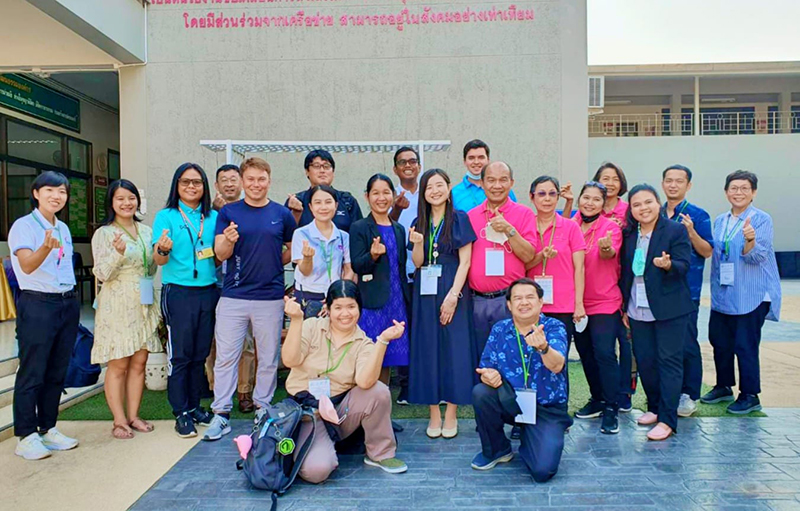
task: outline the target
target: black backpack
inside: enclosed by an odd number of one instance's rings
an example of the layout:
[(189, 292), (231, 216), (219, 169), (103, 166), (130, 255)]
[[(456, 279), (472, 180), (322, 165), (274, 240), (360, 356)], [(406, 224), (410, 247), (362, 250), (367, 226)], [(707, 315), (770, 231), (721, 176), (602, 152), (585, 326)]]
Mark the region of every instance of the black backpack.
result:
[[(265, 407), (263, 414), (251, 433), (252, 447), (246, 459), (237, 461), (237, 469), (242, 470), (253, 487), (272, 492), (272, 511), (277, 509), (277, 496), (285, 493), (294, 481), (313, 442), (315, 435), (315, 418), (312, 409), (305, 409), (291, 398), (287, 398), (277, 404)], [(304, 416), (310, 416), (312, 423), (311, 433), (301, 447), (297, 445), (301, 421)], [(297, 451), (297, 457), (293, 456)]]
[(97, 364), (91, 364), (91, 354), (94, 338), (92, 332), (82, 325), (79, 324), (75, 343), (73, 349), (64, 383), (64, 388), (78, 388), (91, 386), (97, 383), (101, 372), (101, 367)]

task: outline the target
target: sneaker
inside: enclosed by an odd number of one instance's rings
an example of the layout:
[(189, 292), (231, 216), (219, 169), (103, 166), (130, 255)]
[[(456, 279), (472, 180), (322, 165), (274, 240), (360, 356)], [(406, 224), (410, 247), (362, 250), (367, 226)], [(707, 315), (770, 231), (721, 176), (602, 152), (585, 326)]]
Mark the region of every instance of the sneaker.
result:
[(509, 462), (513, 459), (514, 454), (510, 446), (507, 450), (501, 453), (493, 459), (486, 458), (481, 452), (475, 455), (471, 463), (471, 468), (478, 470), (489, 470), (494, 468), (497, 464)]
[(602, 415), (604, 408), (604, 404), (600, 401), (594, 399), (590, 399), (586, 405), (575, 413), (575, 417), (579, 419), (589, 419), (596, 418)]
[(405, 462), (396, 458), (391, 458), (378, 461), (371, 460), (369, 457), (364, 457), (364, 463), (367, 465), (379, 468), (388, 473), (395, 474), (406, 472), (408, 468)]
[(733, 393), (730, 387), (715, 386), (713, 389), (701, 397), (700, 401), (705, 404), (713, 404), (723, 402), (729, 402), (734, 401)]
[(35, 432), (23, 438), (18, 439), (18, 443), (15, 449), (15, 454), (27, 460), (36, 460), (45, 458), (51, 456), (50, 450), (46, 447), (45, 447), (39, 434)]
[(77, 439), (68, 437), (57, 430), (58, 429), (54, 427), (46, 431), (48, 432), (41, 436), (42, 443), (47, 449), (52, 450), (61, 451), (70, 450), (77, 447), (79, 443)]
[(619, 430), (618, 416), (616, 408), (608, 407), (603, 410), (602, 421), (600, 431), (604, 434), (617, 434)]
[(228, 419), (220, 415), (215, 414), (205, 434), (202, 439), (204, 441), (215, 441), (220, 439), (231, 432), (231, 428)]
[(618, 399), (618, 411), (622, 413), (628, 413), (632, 411), (632, 406), (631, 395), (627, 394), (621, 394)]
[(688, 394), (681, 394), (679, 404), (677, 410), (677, 415), (681, 417), (689, 417), (693, 415), (697, 410), (697, 406), (696, 401), (692, 399)]
[(175, 430), (180, 438), (191, 438), (197, 436), (197, 431), (195, 427), (194, 423), (191, 417), (188, 413), (184, 413), (176, 418)]
[(214, 414), (206, 411), (203, 407), (198, 407), (188, 413), (194, 423), (201, 426), (207, 426), (211, 424)]
[(407, 387), (401, 387), (401, 389), (398, 395), (398, 397), (396, 401), (396, 404), (400, 405), (405, 406), (409, 404), (408, 399), (408, 391)]
[(267, 413), (266, 409), (262, 407), (261, 408), (257, 407), (255, 411), (254, 422), (256, 424), (258, 424), (266, 413)]
[(519, 440), (521, 437), (521, 427), (517, 425), (513, 425), (510, 436), (511, 441), (512, 440)]
[(727, 411), (733, 414), (742, 415), (750, 413), (754, 411), (760, 411), (762, 408), (760, 401), (757, 395), (740, 393), (735, 402), (727, 407)]

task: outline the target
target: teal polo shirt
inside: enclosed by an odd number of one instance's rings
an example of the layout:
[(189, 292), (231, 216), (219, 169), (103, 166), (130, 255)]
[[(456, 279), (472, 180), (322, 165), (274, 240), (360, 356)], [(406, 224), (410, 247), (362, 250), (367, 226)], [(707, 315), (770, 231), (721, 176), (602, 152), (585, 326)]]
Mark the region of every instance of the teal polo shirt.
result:
[[(168, 229), (168, 235), (174, 243), (169, 260), (162, 268), (162, 283), (167, 284), (173, 284), (192, 287), (201, 287), (215, 285), (216, 278), (215, 258), (197, 259), (196, 252), (210, 246), (213, 250), (217, 212), (213, 210), (206, 216), (201, 215), (201, 208), (191, 209), (179, 200), (179, 206), (186, 216), (185, 220), (179, 209), (165, 208), (157, 213), (153, 225), (153, 241), (155, 246), (164, 229)], [(198, 238), (201, 227), (202, 222), (202, 235)]]

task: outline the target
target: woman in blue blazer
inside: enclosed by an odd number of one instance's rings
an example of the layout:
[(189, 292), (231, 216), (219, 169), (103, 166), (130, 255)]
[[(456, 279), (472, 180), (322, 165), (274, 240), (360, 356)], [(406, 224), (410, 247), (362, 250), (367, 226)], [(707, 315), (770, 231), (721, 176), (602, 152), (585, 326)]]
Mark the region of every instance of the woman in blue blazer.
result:
[(630, 207), (622, 248), (620, 286), (623, 297), (623, 322), (631, 328), (634, 352), (648, 403), (648, 411), (637, 420), (638, 424), (644, 426), (655, 425), (647, 434), (649, 440), (665, 440), (677, 430), (677, 410), (682, 386), (683, 350), (689, 316), (695, 309), (686, 277), (690, 265), (691, 246), (686, 228), (681, 224), (669, 221), (660, 216), (660, 201), (657, 191), (650, 185), (642, 184), (634, 187), (628, 195)]

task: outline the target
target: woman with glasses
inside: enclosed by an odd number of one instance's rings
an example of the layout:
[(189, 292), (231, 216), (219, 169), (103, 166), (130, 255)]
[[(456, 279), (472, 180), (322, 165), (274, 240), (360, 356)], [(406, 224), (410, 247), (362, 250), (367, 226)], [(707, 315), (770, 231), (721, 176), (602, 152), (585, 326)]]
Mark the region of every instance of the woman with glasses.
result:
[(200, 407), (201, 388), (206, 384), (204, 363), (209, 354), (215, 326), (215, 310), (219, 296), (216, 280), (214, 245), (214, 234), (217, 212), (212, 209), (208, 179), (202, 168), (194, 163), (184, 163), (175, 171), (165, 208), (157, 213), (153, 224), (154, 248), (153, 261), (162, 268), (161, 310), (168, 330), (167, 353), (171, 370), (168, 379), (168, 398), (176, 419), (175, 430), (180, 437), (186, 438), (198, 435), (194, 424), (208, 425), (214, 416)]
[(773, 224), (770, 215), (752, 205), (757, 194), (758, 178), (753, 172), (738, 170), (726, 176), (725, 191), (731, 209), (714, 220), (714, 246), (711, 271), (711, 310), (709, 324), (709, 340), (713, 348), (717, 379), (715, 387), (700, 399), (705, 403), (733, 401), (732, 388), (735, 384), (734, 358), (738, 359), (740, 393), (735, 402), (728, 406), (727, 411), (736, 414), (745, 414), (762, 409), (758, 395), (761, 391), (759, 352), (762, 328), (766, 319), (778, 322), (781, 305), (781, 289), (773, 242)]

